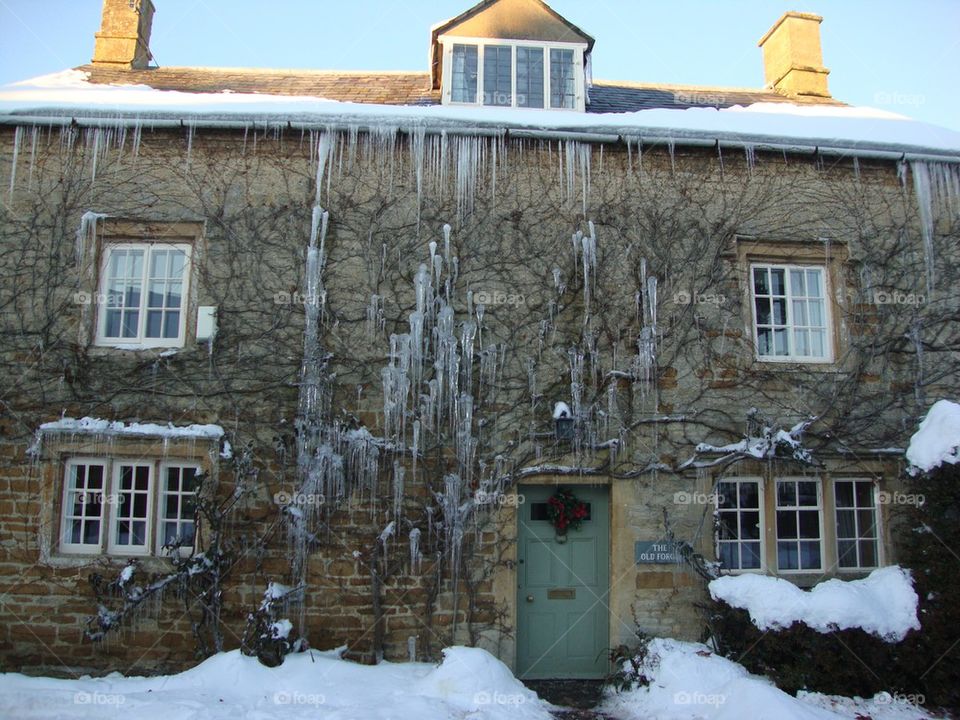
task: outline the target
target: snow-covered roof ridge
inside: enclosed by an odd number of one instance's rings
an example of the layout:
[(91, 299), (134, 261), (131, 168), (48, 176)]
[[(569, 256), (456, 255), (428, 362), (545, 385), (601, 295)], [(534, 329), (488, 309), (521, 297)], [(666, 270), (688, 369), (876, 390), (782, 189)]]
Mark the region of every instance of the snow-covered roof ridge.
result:
[(218, 439), (224, 436), (225, 430), (218, 424), (193, 424), (185, 426), (176, 426), (171, 423), (164, 424), (150, 423), (128, 423), (88, 417), (78, 419), (64, 417), (56, 421), (41, 424), (39, 429), (41, 433), (56, 433), (140, 436), (147, 436), (173, 438), (195, 438)]
[(907, 459), (913, 472), (928, 472), (944, 464), (957, 464), (960, 460), (960, 404), (946, 399), (942, 399), (933, 404), (914, 435), (906, 452)]
[(778, 101), (725, 108), (654, 109), (623, 113), (581, 113), (570, 111), (431, 105), (388, 105), (342, 102), (315, 97), (225, 92), (211, 93), (158, 90), (145, 85), (106, 85), (90, 83), (82, 71), (69, 71), (0, 89), (0, 124), (47, 124), (174, 126), (185, 123), (201, 127), (240, 127), (258, 124), (347, 128), (394, 127), (399, 130), (422, 129), (484, 134), (533, 134), (552, 137), (575, 136), (585, 139), (615, 141), (624, 138), (652, 143), (669, 141), (681, 145), (713, 146), (726, 144), (800, 152), (815, 150), (826, 153), (899, 158), (906, 154), (960, 163), (960, 133), (884, 111), (843, 106), (798, 105)]

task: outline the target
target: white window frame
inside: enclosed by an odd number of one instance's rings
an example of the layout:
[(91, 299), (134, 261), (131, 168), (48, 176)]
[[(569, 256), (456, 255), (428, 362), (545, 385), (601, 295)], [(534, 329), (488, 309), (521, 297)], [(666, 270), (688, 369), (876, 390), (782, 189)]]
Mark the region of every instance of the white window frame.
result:
[[(153, 513), (153, 504), (152, 499), (157, 487), (154, 463), (137, 459), (115, 458), (112, 463), (111, 488), (109, 495), (108, 514), (110, 519), (107, 530), (106, 554), (124, 556), (146, 556), (151, 554), (151, 521)], [(142, 545), (118, 545), (115, 540), (120, 521), (127, 520), (134, 521), (130, 518), (124, 517), (120, 514), (126, 512), (130, 507), (123, 497), (120, 487), (120, 478), (124, 467), (138, 468), (143, 467), (148, 469), (146, 493), (137, 490), (135, 485), (128, 491), (132, 494), (146, 494), (147, 500), (146, 517), (141, 520), (144, 524), (144, 541)]]
[[(158, 555), (163, 553), (164, 541), (164, 524), (172, 521), (165, 517), (166, 504), (169, 497), (175, 495), (178, 499), (178, 515), (176, 520), (178, 527), (187, 522), (182, 513), (184, 498), (188, 495), (195, 495), (195, 493), (184, 493), (182, 489), (183, 478), (182, 471), (186, 468), (194, 468), (198, 476), (203, 471), (199, 463), (178, 461), (164, 461), (159, 464), (159, 472), (157, 482), (157, 504), (155, 528), (155, 541), (156, 551)], [(179, 468), (181, 472), (180, 483), (180, 490), (175, 493), (168, 492), (165, 487), (166, 471), (170, 468)], [(191, 517), (188, 521), (194, 523), (194, 541), (189, 545), (180, 545), (179, 550), (181, 555), (188, 554), (192, 551), (196, 541), (197, 529), (195, 520)]]
[[(164, 557), (162, 524), (164, 520), (165, 495), (161, 481), (164, 470), (170, 467), (191, 468), (198, 474), (203, 472), (202, 465), (195, 460), (171, 458), (162, 460), (115, 456), (78, 456), (66, 459), (62, 476), (63, 484), (59, 514), (59, 526), (58, 551), (63, 554), (114, 557), (140, 557), (151, 556)], [(67, 512), (72, 509), (70, 483), (74, 466), (94, 464), (104, 467), (104, 481), (100, 517), (100, 531), (97, 545), (72, 543), (68, 541), (70, 537), (68, 519), (73, 516)], [(115, 541), (115, 534), (118, 522), (124, 519), (119, 512), (121, 505), (119, 484), (120, 474), (125, 466), (149, 466), (147, 498), (147, 509), (144, 545), (118, 545)], [(189, 555), (194, 551), (198, 528), (194, 526), (194, 544), (180, 547), (180, 555)], [(184, 493), (180, 492), (181, 506)], [(178, 523), (184, 520), (178, 517)]]
[[(184, 347), (186, 340), (187, 317), (190, 307), (190, 285), (192, 265), (192, 245), (188, 243), (175, 243), (151, 241), (125, 241), (104, 243), (98, 283), (95, 344), (99, 346), (119, 347), (131, 349)], [(184, 269), (182, 281), (181, 304), (178, 332), (176, 338), (151, 338), (145, 337), (147, 319), (149, 291), (149, 272), (151, 255), (154, 250), (179, 250), (185, 253)], [(108, 272), (111, 253), (118, 250), (140, 250), (144, 252), (138, 323), (138, 333), (136, 337), (130, 338), (105, 336), (108, 305)]]
[[(63, 486), (61, 496), (59, 535), (59, 550), (66, 554), (100, 554), (104, 545), (104, 534), (108, 521), (106, 509), (110, 483), (110, 460), (100, 457), (75, 457), (69, 459), (65, 464), (63, 476)], [(69, 538), (73, 535), (67, 531), (71, 528), (67, 520), (77, 517), (67, 512), (73, 507), (71, 486), (72, 474), (72, 469), (80, 465), (84, 466), (97, 465), (103, 467), (103, 486), (100, 491), (101, 498), (99, 519), (100, 523), (98, 541), (96, 545), (69, 542)], [(91, 491), (84, 490), (86, 495)]]
[[(749, 265), (748, 279), (752, 333), (755, 359), (762, 362), (785, 363), (829, 364), (833, 362), (833, 325), (830, 300), (831, 294), (829, 269), (827, 265), (814, 263), (802, 264), (789, 264), (774, 262), (754, 262)], [(795, 342), (793, 336), (795, 328), (793, 321), (793, 299), (790, 277), (790, 270), (819, 270), (821, 274), (823, 295), (824, 325), (824, 357), (799, 355), (794, 353)], [(770, 270), (784, 270), (786, 313), (786, 326), (789, 355), (764, 355), (760, 353), (754, 272), (755, 268)]]
[[(759, 552), (760, 564), (758, 568), (730, 568), (722, 567), (721, 571), (726, 574), (757, 573), (765, 573), (767, 569), (766, 554), (766, 536), (767, 524), (765, 508), (765, 480), (759, 476), (744, 476), (742, 477), (722, 477), (717, 480), (715, 485), (717, 495), (715, 505), (719, 521), (720, 505), (720, 483), (736, 483), (738, 495), (738, 506), (736, 510), (738, 526), (738, 535), (741, 535), (741, 514), (744, 510), (739, 507), (739, 486), (743, 483), (753, 483), (757, 485), (758, 491), (759, 537)], [(739, 545), (744, 541), (740, 536), (736, 541), (720, 539), (719, 523), (715, 535), (715, 556), (719, 563), (721, 558), (720, 547), (721, 543)], [(722, 512), (731, 513), (735, 511), (727, 509)]]
[[(801, 574), (820, 573), (824, 571), (827, 558), (827, 546), (825, 534), (824, 515), (824, 486), (823, 479), (819, 477), (812, 478), (808, 476), (780, 476), (773, 478), (774, 507), (773, 528), (777, 572), (781, 574)], [(797, 513), (801, 511), (812, 511), (814, 506), (801, 506), (796, 504), (789, 506), (781, 506), (779, 502), (778, 486), (780, 482), (812, 482), (816, 484), (817, 492), (817, 507), (819, 535), (817, 539), (820, 545), (820, 563), (818, 567), (804, 568), (782, 568), (780, 565), (779, 548), (780, 539), (777, 514), (781, 511)], [(797, 538), (784, 538), (784, 542), (794, 542), (798, 544), (805, 540), (800, 536), (799, 519), (797, 525)], [(798, 566), (800, 563), (800, 556), (798, 552)]]
[[(832, 479), (833, 520), (835, 525), (834, 540), (837, 571), (843, 573), (861, 573), (883, 567), (885, 563), (883, 549), (882, 518), (879, 486), (876, 480), (868, 477), (837, 477)], [(857, 566), (844, 567), (840, 563), (841, 558), (840, 545), (840, 524), (837, 515), (840, 510), (856, 510), (861, 508), (839, 507), (837, 500), (837, 483), (852, 483), (863, 482), (872, 484), (873, 505), (875, 536), (874, 534), (876, 564), (870, 566), (859, 564), (860, 558), (859, 546), (857, 550)], [(855, 526), (859, 532), (859, 520), (855, 516)], [(852, 538), (843, 538), (847, 541)], [(854, 502), (856, 497), (854, 492)]]
[[(587, 48), (587, 43), (578, 43), (450, 36), (443, 35), (438, 38), (442, 48), (442, 61), (443, 65), (441, 95), (443, 105), (497, 108), (512, 108), (516, 109), (579, 112), (585, 112), (585, 80), (584, 55)], [(487, 105), (483, 103), (484, 87), (484, 48), (488, 46), (511, 46), (511, 105)], [(535, 108), (517, 105), (517, 77), (516, 68), (518, 47), (541, 48), (544, 54), (543, 70), (544, 74), (544, 108)], [(573, 50), (573, 67), (575, 82), (575, 102), (573, 108), (551, 108), (550, 78), (550, 49), (564, 49)], [(452, 102), (453, 45), (472, 45), (477, 47), (477, 93), (474, 102)]]

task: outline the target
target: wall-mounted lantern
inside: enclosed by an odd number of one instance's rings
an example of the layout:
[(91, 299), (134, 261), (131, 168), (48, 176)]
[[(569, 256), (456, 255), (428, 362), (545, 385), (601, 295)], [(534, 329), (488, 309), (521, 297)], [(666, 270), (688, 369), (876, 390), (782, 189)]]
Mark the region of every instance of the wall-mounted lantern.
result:
[(574, 437), (574, 419), (571, 411), (568, 405), (562, 401), (556, 403), (553, 412), (553, 418), (555, 422), (555, 434), (557, 442), (571, 441)]

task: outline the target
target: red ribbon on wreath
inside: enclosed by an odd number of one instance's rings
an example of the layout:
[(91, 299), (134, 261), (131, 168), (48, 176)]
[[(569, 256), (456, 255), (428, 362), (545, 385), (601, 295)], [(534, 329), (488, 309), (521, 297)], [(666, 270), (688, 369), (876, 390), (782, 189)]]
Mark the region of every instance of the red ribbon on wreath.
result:
[(588, 514), (587, 505), (581, 501), (567, 488), (561, 488), (547, 502), (547, 515), (558, 533), (563, 534), (569, 529), (577, 530)]

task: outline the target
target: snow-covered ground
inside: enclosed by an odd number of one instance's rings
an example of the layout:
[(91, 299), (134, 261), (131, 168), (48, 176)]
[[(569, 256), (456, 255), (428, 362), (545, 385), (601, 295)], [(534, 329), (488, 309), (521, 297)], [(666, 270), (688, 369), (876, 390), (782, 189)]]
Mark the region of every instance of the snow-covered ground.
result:
[(338, 651), (301, 653), (289, 656), (281, 667), (268, 668), (236, 651), (220, 654), (181, 674), (149, 678), (125, 678), (116, 674), (106, 678), (70, 680), (28, 677), (17, 674), (0, 675), (0, 717), (20, 720), (123, 717), (139, 720), (292, 720), (296, 718), (323, 718), (327, 720), (446, 720), (453, 717), (475, 720), (549, 720), (548, 705), (514, 678), (506, 666), (482, 649), (449, 648), (440, 666), (418, 663), (384, 663), (377, 666), (363, 666), (340, 659)]
[[(289, 720), (308, 717), (335, 720), (549, 720), (551, 706), (522, 685), (498, 659), (480, 649), (458, 647), (446, 649), (440, 666), (420, 663), (385, 663), (371, 667), (342, 660), (338, 651), (291, 654), (280, 668), (268, 668), (236, 651), (220, 654), (181, 674), (149, 678), (112, 676), (71, 680), (31, 677), (13, 673), (0, 675), (0, 717), (21, 720), (120, 717), (142, 720)], [(611, 718), (623, 720), (748, 720), (912, 720), (932, 717), (911, 703), (911, 698), (881, 693), (869, 700), (804, 693), (796, 699), (735, 663), (711, 653), (705, 645), (658, 638), (651, 642), (643, 671), (651, 680), (650, 686), (618, 694), (608, 692), (601, 710)]]
[(909, 572), (896, 565), (875, 570), (866, 578), (848, 581), (833, 578), (818, 584), (807, 592), (787, 580), (769, 576), (750, 574), (721, 577), (710, 582), (709, 589), (712, 597), (734, 607), (747, 610), (754, 624), (762, 630), (787, 628), (795, 622), (801, 622), (820, 632), (830, 632), (835, 629), (859, 628), (892, 642), (901, 641), (910, 630), (920, 628), (917, 613), (918, 600)]
[(881, 693), (872, 699), (846, 698), (807, 693), (794, 697), (782, 691), (767, 679), (751, 674), (742, 666), (712, 653), (706, 645), (654, 638), (649, 645), (642, 672), (651, 680), (650, 685), (618, 694), (609, 692), (601, 709), (614, 717), (624, 720), (836, 720), (842, 718), (850, 720), (914, 720), (932, 717), (911, 702), (911, 698)]

